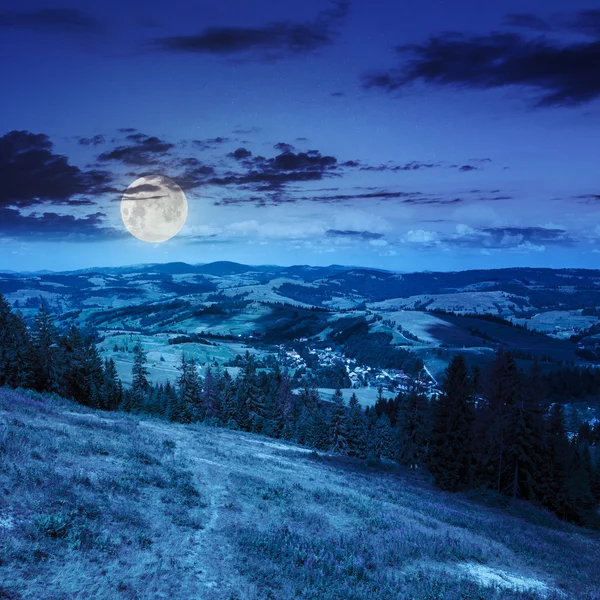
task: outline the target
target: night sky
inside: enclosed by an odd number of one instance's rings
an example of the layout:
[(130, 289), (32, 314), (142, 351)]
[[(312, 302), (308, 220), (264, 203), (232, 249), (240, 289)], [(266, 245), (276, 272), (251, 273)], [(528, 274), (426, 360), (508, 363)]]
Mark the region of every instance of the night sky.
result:
[[(151, 262), (231, 260), (251, 264), (362, 265), (404, 271), (530, 266), (597, 268), (600, 264), (600, 12), (592, 2), (545, 0), (453, 0), (309, 0), (299, 3), (252, 0), (162, 0), (47, 3), (3, 0), (0, 17), (0, 268), (6, 270), (61, 270)], [(178, 236), (160, 244), (148, 244), (130, 236), (120, 219), (120, 201), (125, 190), (137, 177), (155, 174), (171, 177), (185, 192), (189, 203), (188, 221)]]

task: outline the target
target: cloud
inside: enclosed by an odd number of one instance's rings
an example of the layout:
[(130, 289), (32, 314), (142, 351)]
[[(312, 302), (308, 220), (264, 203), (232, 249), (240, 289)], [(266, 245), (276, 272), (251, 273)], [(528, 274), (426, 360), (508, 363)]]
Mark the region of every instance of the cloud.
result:
[(428, 231), (421, 229), (416, 230), (409, 230), (404, 239), (404, 241), (410, 243), (428, 245), (432, 245), (436, 243), (438, 239), (438, 236), (436, 232)]
[(46, 212), (42, 214), (35, 213), (26, 215), (22, 214), (18, 209), (0, 207), (0, 235), (22, 239), (45, 241), (55, 240), (62, 241), (93, 241), (117, 239), (129, 236), (124, 229), (115, 229), (104, 225), (104, 213), (99, 212), (80, 217), (69, 215)]
[(379, 240), (385, 236), (381, 233), (377, 233), (369, 231), (345, 230), (329, 229), (325, 232), (327, 236), (334, 237), (348, 238), (359, 239), (368, 241), (373, 240)]
[(319, 151), (313, 150), (297, 153), (285, 151), (271, 158), (266, 158), (262, 156), (249, 156), (239, 150), (233, 153), (238, 155), (238, 160), (244, 160), (243, 164), (247, 170), (243, 172), (231, 172), (203, 181), (209, 184), (223, 186), (246, 186), (257, 191), (274, 192), (280, 191), (286, 184), (301, 182), (318, 181), (329, 175), (333, 175), (337, 168), (337, 159), (332, 156), (322, 155)]
[(293, 145), (284, 142), (280, 142), (274, 145), (275, 150), (276, 149), (282, 152), (293, 152), (295, 149)]
[(577, 201), (586, 204), (596, 204), (600, 203), (600, 194), (586, 194), (582, 195), (579, 195), (574, 197)]
[(456, 232), (443, 238), (443, 242), (450, 245), (464, 247), (481, 247), (489, 249), (514, 249), (543, 251), (547, 245), (569, 247), (574, 245), (575, 241), (567, 231), (561, 228), (540, 227), (536, 226), (524, 227), (492, 227), (475, 229), (465, 224), (459, 224), (456, 228)]
[(167, 37), (156, 40), (155, 45), (162, 50), (226, 56), (240, 56), (265, 60), (276, 60), (313, 52), (332, 43), (338, 32), (341, 23), (345, 20), (349, 7), (349, 2), (345, 0), (336, 0), (330, 3), (330, 7), (318, 14), (314, 20), (306, 23), (295, 23), (288, 21), (273, 22), (260, 27), (209, 27), (195, 35), (188, 35)]
[[(378, 88), (388, 92), (395, 92), (418, 82), (443, 86), (460, 86), (475, 89), (489, 89), (516, 86), (535, 91), (537, 95), (536, 106), (568, 106), (581, 105), (600, 97), (600, 36), (582, 41), (559, 42), (547, 38), (500, 32), (487, 35), (469, 35), (457, 33), (446, 33), (434, 36), (424, 43), (397, 47), (397, 51), (402, 60), (400, 67), (364, 76), (363, 83), (366, 88)], [(598, 11), (588, 11), (587, 18), (583, 12), (572, 18), (571, 23), (590, 32), (594, 30)], [(527, 22), (526, 17), (513, 17), (510, 22)], [(536, 24), (529, 18), (530, 26)]]
[(195, 148), (202, 150), (212, 150), (229, 141), (228, 138), (219, 136), (215, 138), (209, 138), (201, 140), (193, 140), (192, 143)]
[(105, 171), (95, 170), (82, 170), (76, 166), (69, 164), (68, 157), (53, 153), (53, 145), (48, 136), (44, 134), (36, 134), (26, 131), (12, 131), (0, 136), (0, 206), (25, 206), (50, 202), (54, 204), (84, 205), (94, 203), (80, 196), (96, 196), (111, 190), (112, 176)]
[(88, 139), (84, 137), (78, 139), (79, 144), (85, 146), (96, 146), (101, 145), (105, 143), (105, 139), (103, 135), (96, 135)]
[(594, 38), (600, 38), (600, 10), (582, 10), (575, 13), (565, 14), (556, 14), (545, 19), (533, 14), (527, 13), (510, 14), (505, 17), (504, 24), (509, 27), (523, 29), (538, 32), (572, 32), (579, 33)]
[(141, 166), (158, 164), (164, 158), (175, 145), (162, 140), (154, 136), (148, 136), (142, 133), (136, 132), (125, 137), (130, 143), (116, 147), (112, 150), (102, 153), (98, 158), (99, 162), (117, 161), (129, 165)]
[(237, 160), (243, 160), (249, 158), (252, 154), (253, 153), (245, 148), (238, 148), (233, 152), (229, 155), (233, 158)]
[[(379, 172), (409, 172), (437, 168), (453, 168), (463, 172), (468, 171), (475, 170), (479, 168), (471, 165), (451, 165), (442, 162), (430, 163), (419, 161), (412, 161), (402, 164), (396, 164), (392, 161), (388, 161), (387, 163), (378, 165), (369, 165), (357, 160), (349, 160), (341, 163), (340, 167), (355, 168), (362, 171)], [(482, 164), (486, 159), (481, 159)]]
[(101, 21), (77, 9), (63, 8), (48, 8), (35, 10), (18, 12), (8, 12), (0, 13), (0, 27), (24, 29), (44, 33), (57, 33), (61, 34), (70, 33), (96, 34), (104, 32), (105, 26)]

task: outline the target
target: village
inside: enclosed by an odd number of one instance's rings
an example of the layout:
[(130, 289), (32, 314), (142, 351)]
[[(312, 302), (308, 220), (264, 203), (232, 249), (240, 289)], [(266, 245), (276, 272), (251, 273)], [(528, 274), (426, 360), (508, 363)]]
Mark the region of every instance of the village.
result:
[[(428, 398), (437, 397), (440, 393), (437, 383), (425, 367), (416, 378), (409, 375), (400, 369), (383, 369), (359, 364), (355, 359), (347, 357), (330, 347), (322, 349), (316, 348), (309, 348), (308, 353), (316, 359), (320, 367), (328, 367), (343, 364), (353, 389), (366, 388), (372, 388), (377, 389), (381, 387), (384, 391), (396, 393), (406, 392), (417, 386)], [(291, 349), (282, 343), (279, 347), (278, 359), (282, 365), (293, 370), (308, 369), (307, 362), (296, 349)], [(300, 342), (306, 343), (308, 339), (302, 338)]]

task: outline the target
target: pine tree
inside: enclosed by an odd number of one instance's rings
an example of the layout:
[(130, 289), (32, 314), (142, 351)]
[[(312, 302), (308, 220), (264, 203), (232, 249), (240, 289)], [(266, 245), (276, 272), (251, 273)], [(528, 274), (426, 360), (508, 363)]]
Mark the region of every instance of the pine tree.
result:
[(261, 432), (264, 424), (265, 408), (264, 398), (258, 384), (256, 372), (256, 364), (253, 356), (247, 350), (244, 360), (244, 366), (236, 382), (237, 386), (237, 398), (238, 402), (237, 421), (242, 429), (259, 433)]
[(348, 451), (348, 431), (347, 414), (341, 390), (339, 388), (335, 390), (332, 400), (333, 404), (330, 410), (329, 423), (329, 447), (331, 451), (341, 454), (346, 454)]
[(165, 384), (163, 392), (164, 404), (164, 413), (166, 418), (170, 421), (177, 421), (177, 417), (179, 408), (179, 398), (176, 389), (168, 379)]
[(285, 439), (290, 440), (294, 439), (295, 426), (298, 416), (296, 397), (292, 389), (292, 381), (286, 368), (282, 375), (278, 390), (278, 403), (281, 408), (282, 422), (282, 435)]
[(12, 387), (26, 386), (30, 379), (31, 340), (27, 327), (20, 312), (13, 313), (8, 302), (4, 296), (0, 293), (0, 386), (5, 385)]
[(194, 359), (186, 359), (185, 355), (182, 355), (179, 368), (180, 374), (177, 381), (178, 391), (178, 402), (172, 407), (170, 417), (173, 420), (183, 423), (190, 423), (198, 418), (199, 410), (201, 399), (201, 385), (196, 365)]
[(401, 398), (398, 417), (399, 437), (398, 462), (411, 468), (418, 468), (426, 465), (428, 440), (428, 406), (427, 399), (415, 388)]
[(600, 448), (593, 448), (595, 451), (591, 458), (591, 465), (590, 488), (593, 495), (595, 499), (597, 504), (600, 504)]
[(485, 405), (481, 412), (482, 419), (480, 425), (481, 436), (478, 457), (480, 472), (485, 484), (499, 492), (505, 492), (512, 480), (513, 472), (507, 465), (507, 453), (511, 442), (508, 438), (509, 415), (518, 404), (521, 392), (520, 388), (521, 384), (516, 364), (512, 356), (500, 348), (497, 352), (484, 385)]
[(374, 426), (371, 438), (371, 444), (370, 453), (378, 458), (385, 458), (393, 460), (396, 456), (396, 445), (394, 432), (391, 426), (390, 420), (387, 414), (383, 413), (377, 419)]
[(102, 395), (104, 402), (104, 408), (107, 410), (116, 410), (122, 401), (122, 387), (118, 376), (115, 361), (111, 358), (106, 358), (104, 365), (104, 373), (102, 387)]
[(543, 417), (543, 411), (540, 404), (540, 375), (539, 364), (535, 361), (528, 376), (524, 379), (522, 389), (516, 399), (516, 404), (510, 407), (507, 416), (507, 470), (510, 477), (507, 492), (511, 493), (514, 499), (521, 498), (532, 501), (541, 500), (547, 495), (546, 482), (548, 448)]
[(134, 360), (132, 368), (132, 384), (130, 392), (125, 398), (124, 409), (129, 412), (139, 412), (144, 404), (146, 396), (149, 391), (150, 387), (147, 377), (149, 373), (146, 367), (147, 357), (142, 347), (139, 343), (134, 346), (133, 350)]
[(365, 417), (361, 406), (355, 393), (353, 393), (349, 401), (348, 418), (348, 455), (356, 457), (365, 458), (367, 454), (367, 426)]
[(217, 404), (217, 385), (210, 365), (206, 370), (202, 386), (200, 418), (205, 419), (212, 423), (216, 420), (218, 411)]
[(31, 371), (32, 387), (38, 391), (59, 392), (59, 379), (60, 359), (57, 344), (57, 335), (52, 316), (43, 302), (34, 321), (33, 335)]
[(224, 425), (232, 429), (238, 429), (239, 425), (237, 421), (237, 409), (236, 394), (234, 388), (234, 382), (229, 372), (225, 369), (223, 373), (221, 386), (219, 391), (220, 403), (223, 408), (223, 413), (222, 418)]
[(468, 374), (467, 365), (462, 355), (456, 355), (446, 370), (443, 386), (443, 393), (434, 405), (433, 424), (429, 447), (429, 468), (437, 485), (443, 489), (452, 491), (464, 488), (470, 483), (470, 470), (472, 459), (472, 425), (473, 419), (471, 395), (472, 381)]
[(10, 305), (4, 296), (0, 293), (0, 386), (7, 385), (11, 378), (11, 355), (13, 351), (13, 333), (12, 329), (13, 323), (12, 318), (12, 314)]

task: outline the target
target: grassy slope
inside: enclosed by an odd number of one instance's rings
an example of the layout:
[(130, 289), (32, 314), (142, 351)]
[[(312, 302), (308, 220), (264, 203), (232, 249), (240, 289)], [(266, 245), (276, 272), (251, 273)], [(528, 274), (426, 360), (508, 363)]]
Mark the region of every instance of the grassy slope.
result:
[(202, 426), (181, 426), (119, 414), (97, 413), (64, 401), (0, 389), (0, 598), (21, 599), (240, 599), (439, 599), (468, 598), (475, 599), (600, 598), (600, 536), (560, 523), (547, 514), (528, 508), (525, 519), (512, 515), (510, 510), (486, 506), (463, 495), (449, 495), (433, 489), (422, 477), (391, 466), (369, 467), (351, 460), (315, 455), (303, 449), (257, 436)]

